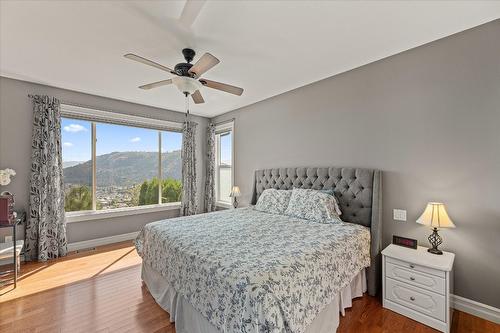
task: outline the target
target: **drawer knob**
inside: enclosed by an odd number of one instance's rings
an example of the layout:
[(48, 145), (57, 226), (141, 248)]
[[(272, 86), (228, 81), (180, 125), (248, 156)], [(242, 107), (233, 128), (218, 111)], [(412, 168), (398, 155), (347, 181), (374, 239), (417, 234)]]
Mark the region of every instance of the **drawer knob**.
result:
[(416, 279), (414, 277), (410, 277), (410, 280), (413, 281)]
[(412, 295), (410, 298), (411, 301), (415, 301), (415, 299)]
[(411, 266), (409, 267), (413, 269), (415, 266), (412, 264), (408, 265)]

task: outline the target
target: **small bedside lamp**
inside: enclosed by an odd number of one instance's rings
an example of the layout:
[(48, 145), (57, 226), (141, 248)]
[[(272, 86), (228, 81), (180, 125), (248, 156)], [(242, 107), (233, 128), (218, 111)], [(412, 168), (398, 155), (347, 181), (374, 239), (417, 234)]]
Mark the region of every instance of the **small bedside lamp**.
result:
[(234, 200), (233, 204), (234, 208), (237, 208), (238, 206), (237, 197), (240, 197), (241, 195), (241, 194), (240, 190), (238, 186), (233, 186), (229, 196), (234, 198)]
[(439, 255), (443, 254), (441, 250), (438, 249), (438, 247), (442, 242), (442, 238), (438, 234), (438, 228), (455, 228), (454, 224), (449, 217), (446, 211), (444, 204), (435, 202), (429, 202), (425, 210), (422, 214), (416, 221), (417, 223), (429, 226), (433, 229), (433, 233), (427, 238), (432, 246), (432, 248), (428, 249), (428, 252)]

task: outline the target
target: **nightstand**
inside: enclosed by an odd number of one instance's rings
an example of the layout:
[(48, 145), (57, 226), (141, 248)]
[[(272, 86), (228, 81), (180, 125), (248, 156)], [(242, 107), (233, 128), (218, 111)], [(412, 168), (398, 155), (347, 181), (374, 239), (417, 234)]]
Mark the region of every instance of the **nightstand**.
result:
[(455, 254), (443, 251), (443, 255), (437, 255), (427, 252), (427, 248), (420, 246), (416, 249), (407, 248), (391, 244), (382, 251), (383, 259), (383, 307), (399, 313), (443, 332), (449, 333), (451, 328), (452, 310), (450, 304), (450, 298), (453, 287), (453, 265)]

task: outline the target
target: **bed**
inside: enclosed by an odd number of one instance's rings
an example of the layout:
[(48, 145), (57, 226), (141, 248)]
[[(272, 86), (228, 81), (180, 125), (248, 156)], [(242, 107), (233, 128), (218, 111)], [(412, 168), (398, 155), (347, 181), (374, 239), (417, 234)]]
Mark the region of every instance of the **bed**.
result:
[(332, 167), (328, 168), (289, 168), (258, 170), (255, 175), (252, 201), (254, 205), (264, 190), (269, 188), (282, 189), (302, 188), (331, 189), (339, 200), (343, 223), (318, 223), (283, 215), (261, 212), (250, 207), (153, 222), (143, 228), (136, 240), (136, 249), (143, 259), (142, 279), (159, 305), (169, 313), (171, 321), (176, 321), (176, 333), (270, 332), (322, 333), (335, 331), (339, 320), (339, 312), (350, 306), (352, 298), (360, 296), (367, 290), (372, 296), (377, 292), (381, 235), (381, 173), (377, 170)]

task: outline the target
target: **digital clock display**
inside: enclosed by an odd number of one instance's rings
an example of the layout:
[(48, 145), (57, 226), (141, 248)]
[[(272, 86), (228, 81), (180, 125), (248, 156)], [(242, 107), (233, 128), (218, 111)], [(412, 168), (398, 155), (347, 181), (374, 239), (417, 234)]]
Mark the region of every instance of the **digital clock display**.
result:
[(417, 248), (417, 240), (400, 236), (393, 235), (393, 244), (410, 248), (415, 249)]

